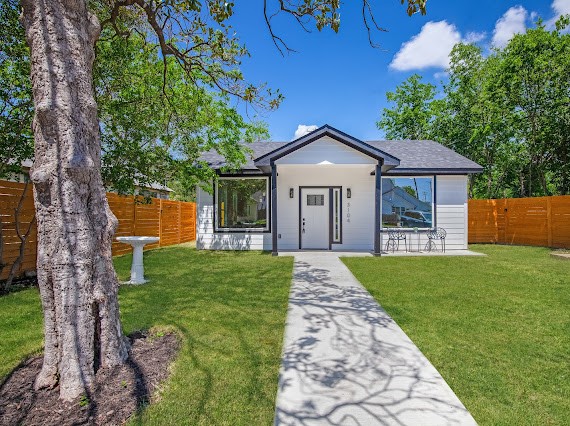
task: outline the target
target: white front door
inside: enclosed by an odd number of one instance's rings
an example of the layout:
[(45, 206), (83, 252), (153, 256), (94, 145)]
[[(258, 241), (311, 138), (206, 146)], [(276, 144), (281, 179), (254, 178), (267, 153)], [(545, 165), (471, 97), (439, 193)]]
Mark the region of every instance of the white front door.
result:
[(329, 188), (302, 188), (301, 192), (301, 249), (329, 249)]

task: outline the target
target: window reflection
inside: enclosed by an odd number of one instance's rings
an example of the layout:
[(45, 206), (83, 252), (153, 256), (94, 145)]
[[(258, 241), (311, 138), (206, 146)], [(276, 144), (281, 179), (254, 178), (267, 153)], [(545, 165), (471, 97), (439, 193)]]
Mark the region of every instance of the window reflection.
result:
[(382, 226), (386, 228), (433, 228), (433, 177), (399, 178), (382, 178)]

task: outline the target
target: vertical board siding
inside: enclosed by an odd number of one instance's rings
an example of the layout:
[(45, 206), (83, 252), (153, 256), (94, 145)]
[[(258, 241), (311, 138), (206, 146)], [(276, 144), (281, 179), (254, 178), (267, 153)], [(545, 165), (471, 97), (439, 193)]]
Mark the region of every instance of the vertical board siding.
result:
[(526, 245), (560, 248), (570, 248), (570, 196), (543, 197), (487, 200), (469, 200), (469, 243), (492, 243)]
[[(107, 198), (112, 211), (118, 219), (118, 227), (114, 237), (125, 236), (159, 236), (159, 243), (144, 246), (148, 249), (192, 241), (196, 239), (196, 203), (165, 200), (152, 198), (150, 204), (136, 203), (133, 196), (123, 196), (113, 193), (107, 193)], [(0, 219), (3, 228), (2, 233), (4, 241), (3, 260), (7, 265), (0, 275), (0, 279), (6, 279), (11, 266), (19, 254), (20, 242), (16, 232), (16, 225), (14, 213), (26, 184), (0, 180)], [(24, 259), (17, 274), (21, 275), (26, 271), (36, 269), (37, 231), (34, 225), (26, 246)], [(31, 183), (22, 206), (20, 217), (20, 227), (22, 235), (26, 231), (35, 214)], [(113, 255), (120, 255), (130, 253), (132, 249), (130, 245), (120, 243), (114, 239), (112, 245)]]

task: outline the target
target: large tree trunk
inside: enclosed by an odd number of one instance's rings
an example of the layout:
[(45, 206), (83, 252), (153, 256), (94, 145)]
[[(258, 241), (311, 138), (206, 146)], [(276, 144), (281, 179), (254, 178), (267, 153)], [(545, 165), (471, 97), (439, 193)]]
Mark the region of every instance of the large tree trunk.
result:
[(117, 300), (118, 282), (112, 263), (111, 244), (117, 221), (109, 208), (100, 172), (100, 146), (97, 111), (92, 82), (92, 68), (94, 57), (94, 44), (100, 32), (100, 26), (95, 16), (88, 12), (86, 0), (22, 0), (24, 26), (31, 53), (31, 75), (35, 108), (33, 127), (35, 142), (35, 161), (30, 174), (33, 182), (38, 231), (38, 279), (44, 312), (45, 344), (43, 368), (36, 380), (36, 388), (60, 386), (60, 398), (70, 401), (91, 389), (97, 368), (121, 364), (128, 355), (128, 345), (122, 334)]

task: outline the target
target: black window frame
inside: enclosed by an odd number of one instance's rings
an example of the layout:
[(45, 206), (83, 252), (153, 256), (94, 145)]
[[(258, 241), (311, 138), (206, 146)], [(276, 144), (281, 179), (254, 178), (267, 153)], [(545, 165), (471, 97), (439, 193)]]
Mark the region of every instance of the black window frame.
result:
[[(419, 231), (424, 231), (436, 228), (437, 224), (436, 211), (437, 179), (437, 175), (429, 174), (425, 175), (381, 175), (381, 196), (380, 203), (381, 201), (380, 212), (381, 229), (383, 233), (390, 230), (415, 231), (416, 229)], [(431, 205), (432, 209), (431, 211), (432, 219), (430, 227), (383, 227), (382, 211), (384, 201), (383, 192), (384, 185), (383, 184), (384, 179), (418, 179), (421, 178), (432, 178)]]
[[(245, 175), (219, 175), (217, 179), (214, 180), (213, 203), (213, 232), (222, 234), (227, 233), (252, 233), (256, 234), (271, 233), (271, 179), (270, 175), (264, 174), (249, 174)], [(234, 228), (226, 227), (222, 228), (218, 227), (218, 184), (220, 180), (238, 180), (240, 179), (262, 179), (266, 180), (266, 189), (267, 207), (266, 212), (267, 218), (265, 228)]]

